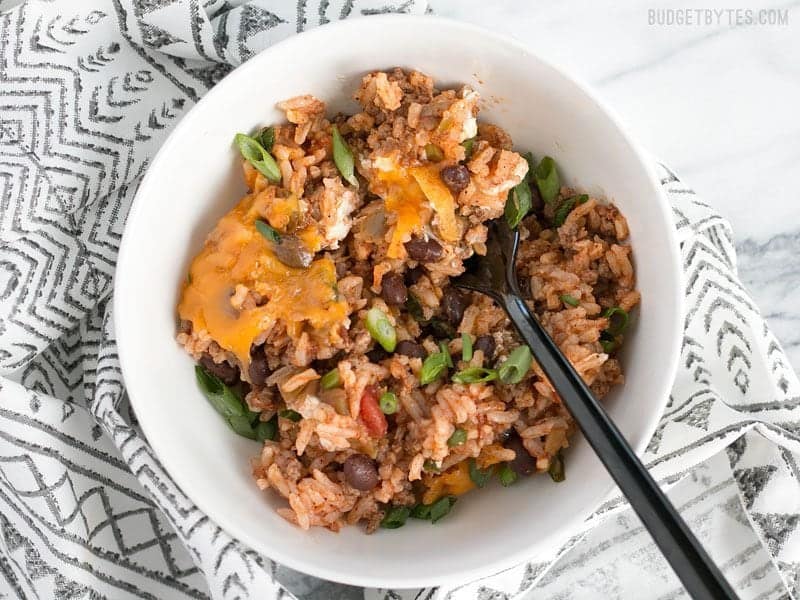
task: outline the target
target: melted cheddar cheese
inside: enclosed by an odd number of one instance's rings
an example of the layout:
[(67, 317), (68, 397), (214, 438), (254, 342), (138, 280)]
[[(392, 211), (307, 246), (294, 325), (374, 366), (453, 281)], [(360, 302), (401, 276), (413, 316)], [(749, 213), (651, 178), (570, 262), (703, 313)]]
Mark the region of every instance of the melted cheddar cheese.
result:
[[(336, 274), (334, 262), (327, 258), (316, 259), (307, 269), (291, 268), (280, 262), (272, 251), (269, 242), (255, 230), (255, 220), (267, 216), (275, 194), (249, 194), (230, 212), (221, 219), (209, 236), (203, 249), (192, 262), (187, 282), (184, 286), (178, 307), (179, 318), (191, 321), (195, 330), (204, 330), (223, 348), (233, 353), (245, 368), (249, 367), (251, 346), (255, 339), (282, 320), (289, 336), (296, 340), (307, 328), (316, 336), (334, 336), (347, 321), (348, 312), (347, 303), (338, 299), (336, 288)], [(237, 310), (230, 302), (237, 284), (259, 293), (265, 301), (261, 305)], [(317, 231), (309, 232), (300, 237), (312, 241)]]
[(417, 183), (405, 168), (395, 168), (387, 171), (380, 171), (376, 173), (378, 186), (373, 186), (373, 191), (383, 198), (386, 211), (394, 215), (396, 220), (387, 251), (387, 257), (392, 258), (401, 258), (405, 256), (405, 250), (403, 244), (410, 239), (413, 234), (421, 231), (425, 223), (429, 220), (430, 212), (425, 202), (425, 196)]
[(376, 185), (372, 186), (372, 191), (382, 197), (387, 211), (394, 214), (396, 222), (387, 251), (388, 258), (402, 258), (406, 255), (403, 246), (414, 234), (421, 232), (423, 228), (431, 219), (431, 206), (439, 218), (439, 232), (444, 240), (453, 242), (459, 239), (459, 229), (455, 211), (455, 202), (449, 189), (442, 183), (436, 165), (406, 168), (396, 166), (388, 170), (376, 170)]
[(446, 471), (439, 475), (431, 477), (427, 477), (425, 482), (427, 489), (424, 494), (422, 500), (423, 504), (431, 504), (443, 496), (452, 495), (459, 496), (477, 487), (470, 477), (468, 460), (463, 460), (451, 467)]
[(459, 227), (455, 213), (455, 203), (452, 193), (443, 182), (436, 167), (431, 165), (426, 167), (416, 167), (410, 170), (413, 177), (437, 214), (439, 221), (439, 232), (443, 240), (450, 242), (456, 242), (460, 237)]

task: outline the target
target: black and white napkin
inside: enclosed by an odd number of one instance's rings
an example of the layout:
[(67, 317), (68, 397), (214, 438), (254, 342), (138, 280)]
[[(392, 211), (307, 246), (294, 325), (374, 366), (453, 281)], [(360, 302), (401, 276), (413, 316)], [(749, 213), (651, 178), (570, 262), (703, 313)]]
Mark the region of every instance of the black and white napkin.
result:
[[(426, 12), (424, 0), (85, 0), (81, 2), (0, 0), (0, 592), (14, 598), (292, 598), (281, 581), (298, 590), (298, 578), (229, 537), (185, 497), (163, 470), (136, 426), (120, 375), (112, 323), (114, 266), (125, 219), (143, 173), (173, 126), (196, 101), (237, 64), (282, 38), (329, 21), (386, 12)], [(666, 411), (644, 457), (656, 476), (670, 485), (687, 512), (698, 512), (692, 523), (744, 597), (800, 597), (800, 385), (784, 354), (737, 277), (734, 246), (728, 224), (665, 168), (662, 182), (672, 203), (686, 270), (687, 313), (680, 370)], [(647, 574), (666, 591), (675, 581), (619, 499), (606, 504), (561, 548), (492, 577), (449, 589), (364, 591), (367, 598), (506, 599), (521, 597), (538, 585), (537, 597), (628, 597), (629, 587)], [(353, 591), (329, 585), (319, 597), (349, 597)]]

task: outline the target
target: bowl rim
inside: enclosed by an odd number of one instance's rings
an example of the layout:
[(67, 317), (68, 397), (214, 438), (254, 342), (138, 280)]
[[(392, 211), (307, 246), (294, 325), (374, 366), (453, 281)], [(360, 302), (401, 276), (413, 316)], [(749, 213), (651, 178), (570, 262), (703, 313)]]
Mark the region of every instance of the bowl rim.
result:
[[(121, 315), (126, 314), (129, 301), (119, 293), (128, 262), (136, 260), (131, 233), (160, 161), (171, 152), (181, 131), (191, 126), (199, 108), (221, 93), (226, 81), (247, 76), (267, 60), (275, 49), (296, 46), (301, 48), (314, 38), (334, 32), (344, 35), (350, 29), (405, 23), (411, 26), (422, 21), (462, 32), (465, 36), (478, 35), (490, 41), (522, 52), (554, 76), (579, 89), (604, 115), (618, 131), (652, 185), (653, 198), (667, 227), (666, 236), (669, 244), (668, 265), (678, 283), (671, 301), (678, 316), (668, 355), (662, 362), (662, 371), (668, 375), (665, 381), (674, 381), (680, 357), (681, 338), (680, 315), (684, 314), (683, 277), (677, 233), (674, 227), (668, 200), (655, 170), (655, 159), (636, 142), (615, 111), (599, 98), (589, 85), (553, 62), (542, 58), (537, 51), (510, 35), (498, 33), (473, 24), (449, 18), (430, 15), (385, 14), (332, 22), (291, 36), (272, 45), (238, 66), (207, 92), (180, 120), (153, 158), (140, 184), (127, 217), (120, 246), (114, 280), (114, 325), (123, 384), (127, 390), (131, 406), (136, 411), (137, 401), (126, 376), (130, 371), (125, 364), (134, 357), (126, 351), (126, 339)], [(231, 537), (280, 564), (303, 573), (331, 581), (366, 587), (396, 588), (429, 587), (472, 581), (495, 574), (523, 563), (530, 558), (530, 546), (506, 556), (479, 570), (472, 568), (456, 569), (440, 577), (426, 576), (412, 580), (406, 578), (376, 578), (364, 570), (354, 576), (341, 574), (320, 564), (308, 564), (301, 558), (282, 553), (280, 543), (269, 543), (268, 551), (263, 550), (265, 540), (232, 526), (224, 516), (220, 521), (209, 511), (203, 495), (191, 495), (185, 491), (191, 488), (174, 461), (165, 460), (164, 443), (148, 436), (148, 418), (140, 418), (137, 410), (140, 426), (148, 443), (175, 485), (205, 514)], [(536, 540), (538, 546), (560, 544), (617, 489), (611, 479), (605, 492), (584, 510), (565, 520), (559, 529)], [(669, 389), (659, 390), (661, 397), (660, 410), (654, 410), (644, 421), (642, 440), (632, 448), (641, 458), (657, 426), (669, 395)]]

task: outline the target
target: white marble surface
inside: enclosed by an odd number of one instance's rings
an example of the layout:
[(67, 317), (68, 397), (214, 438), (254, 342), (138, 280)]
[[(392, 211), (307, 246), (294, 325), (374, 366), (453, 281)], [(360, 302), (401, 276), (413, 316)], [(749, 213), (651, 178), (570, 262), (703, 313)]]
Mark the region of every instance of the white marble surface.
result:
[(661, 26), (648, 24), (648, 9), (693, 6), (691, 2), (678, 3), (619, 0), (613, 2), (501, 0), (430, 0), (435, 14), (469, 21), (522, 40), (547, 59), (562, 66), (597, 89), (606, 102), (618, 112), (638, 140), (657, 157), (666, 163), (731, 221), (738, 245), (740, 274), (787, 351), (796, 369), (800, 367), (800, 195), (795, 187), (800, 181), (800, 3), (716, 0), (699, 3), (703, 8), (788, 8), (788, 26), (731, 27), (726, 23), (708, 26)]
[[(703, 8), (789, 8), (788, 26), (731, 27), (727, 24), (706, 26), (652, 26), (648, 24), (648, 8), (685, 7), (692, 3), (663, 3), (617, 0), (612, 3), (574, 0), (430, 0), (430, 6), (437, 15), (468, 21), (522, 40), (543, 56), (594, 86), (606, 102), (617, 111), (637, 139), (731, 221), (737, 241), (740, 274), (788, 352), (795, 368), (800, 368), (800, 195), (793, 186), (800, 182), (800, 3), (703, 1)], [(360, 589), (284, 575), (300, 598), (318, 600), (355, 600), (363, 597)]]

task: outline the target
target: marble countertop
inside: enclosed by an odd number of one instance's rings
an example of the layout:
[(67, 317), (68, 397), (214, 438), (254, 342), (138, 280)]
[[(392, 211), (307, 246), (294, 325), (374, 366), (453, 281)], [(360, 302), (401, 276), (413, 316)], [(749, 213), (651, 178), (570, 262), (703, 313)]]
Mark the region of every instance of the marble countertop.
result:
[(468, 21), (512, 36), (528, 44), (541, 55), (594, 86), (606, 102), (615, 109), (641, 144), (672, 169), (732, 222), (738, 249), (740, 274), (789, 355), (795, 368), (800, 368), (800, 198), (792, 186), (800, 180), (800, 3), (706, 1), (701, 4), (707, 9), (776, 8), (788, 11), (788, 25), (731, 26), (727, 18), (736, 19), (736, 13), (722, 12), (720, 23), (693, 25), (650, 25), (650, 10), (666, 7), (667, 3), (620, 0), (612, 4), (577, 0), (549, 1), (507, 0), (430, 0), (434, 14)]

